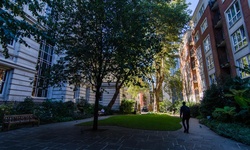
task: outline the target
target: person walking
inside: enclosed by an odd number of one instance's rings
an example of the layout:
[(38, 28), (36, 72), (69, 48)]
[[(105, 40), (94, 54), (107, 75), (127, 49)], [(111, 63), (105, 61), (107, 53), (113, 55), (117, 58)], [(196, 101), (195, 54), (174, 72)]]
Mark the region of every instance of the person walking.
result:
[(187, 105), (186, 107), (186, 102), (181, 103), (183, 104), (183, 105), (180, 110), (180, 118), (182, 118), (182, 122), (184, 129), (184, 133), (189, 133), (189, 125), (190, 113), (190, 109)]

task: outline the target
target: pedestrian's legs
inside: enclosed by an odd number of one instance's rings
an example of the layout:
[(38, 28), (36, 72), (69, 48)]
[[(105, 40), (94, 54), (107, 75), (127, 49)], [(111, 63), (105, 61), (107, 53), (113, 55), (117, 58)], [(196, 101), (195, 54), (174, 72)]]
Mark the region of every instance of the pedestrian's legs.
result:
[(184, 129), (184, 133), (186, 133), (187, 129), (185, 124), (185, 120), (187, 119), (182, 118), (182, 122)]
[(186, 132), (189, 133), (189, 118), (187, 118), (186, 121), (187, 128)]

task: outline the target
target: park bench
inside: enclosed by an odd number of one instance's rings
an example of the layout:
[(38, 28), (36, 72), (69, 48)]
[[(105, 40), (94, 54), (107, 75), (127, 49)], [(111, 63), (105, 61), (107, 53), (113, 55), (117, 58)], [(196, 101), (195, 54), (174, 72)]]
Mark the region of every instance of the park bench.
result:
[(40, 119), (33, 114), (22, 114), (18, 115), (4, 115), (3, 122), (2, 130), (4, 130), (6, 127), (8, 131), (9, 130), (11, 125), (29, 124), (32, 124), (34, 127), (34, 124), (37, 124), (38, 127), (40, 124)]

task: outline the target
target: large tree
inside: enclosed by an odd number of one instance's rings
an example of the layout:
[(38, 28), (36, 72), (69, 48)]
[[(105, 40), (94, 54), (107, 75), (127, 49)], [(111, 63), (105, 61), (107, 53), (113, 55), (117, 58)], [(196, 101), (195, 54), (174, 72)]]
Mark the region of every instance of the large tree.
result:
[[(3, 47), (3, 51), (0, 51), (7, 59), (9, 56), (7, 45), (12, 41), (14, 40), (26, 45), (27, 46), (29, 46), (27, 42), (26, 44), (25, 37), (29, 37), (27, 38), (34, 37), (38, 42), (41, 38), (46, 39), (44, 38), (49, 38), (47, 35), (46, 29), (47, 28), (42, 25), (46, 24), (46, 17), (45, 15), (41, 13), (45, 7), (45, 5), (50, 5), (50, 0), (2, 0), (0, 4), (0, 43)], [(27, 14), (24, 10), (24, 7), (27, 7), (28, 9), (32, 14), (34, 18), (36, 18), (35, 22), (30, 21), (30, 20)]]
[(169, 64), (174, 64), (174, 59), (178, 51), (178, 46), (181, 39), (180, 36), (183, 32), (190, 18), (189, 14), (188, 5), (185, 0), (180, 0), (168, 1), (166, 4), (166, 0), (161, 0), (157, 1), (150, 1), (148, 4), (153, 7), (151, 15), (152, 23), (156, 30), (157, 35), (161, 38), (161, 50), (154, 57), (154, 63), (153, 67), (152, 72), (147, 75), (149, 79), (152, 89), (154, 96), (154, 111), (159, 111), (159, 103), (162, 96), (163, 84), (165, 77), (166, 72), (169, 68)]
[(118, 89), (125, 81), (129, 80), (129, 76), (136, 76), (142, 72), (144, 68), (146, 68), (152, 64), (153, 57), (159, 46), (159, 41), (155, 35), (155, 29), (150, 27), (149, 16), (150, 12), (142, 7), (142, 2), (130, 0), (109, 0), (105, 1), (101, 0), (92, 0), (88, 1), (74, 0), (61, 0), (59, 1), (54, 1), (51, 17), (52, 24), (49, 26), (52, 34), (55, 39), (56, 46), (61, 56), (63, 56), (53, 68), (51, 75), (55, 85), (66, 82), (77, 87), (87, 84), (91, 84), (95, 93), (95, 102), (94, 115), (93, 130), (97, 130), (98, 126), (98, 108), (100, 96), (102, 91), (101, 87), (103, 82), (115, 82)]
[[(174, 64), (174, 59), (178, 49), (178, 42), (180, 42), (180, 34), (182, 33), (185, 26), (189, 20), (189, 10), (187, 9), (188, 5), (184, 0), (177, 0), (173, 1), (167, 0), (159, 0), (155, 1), (146, 0), (140, 2), (143, 6), (144, 12), (149, 13), (148, 21), (150, 22), (150, 28), (155, 29), (154, 36), (159, 40), (160, 44), (157, 48), (157, 52), (154, 57), (154, 62), (152, 66), (145, 66), (142, 68), (140, 68), (141, 77), (144, 77), (143, 81), (147, 81), (144, 79), (148, 77), (154, 94), (154, 111), (159, 111), (159, 103), (162, 93), (164, 77), (167, 69), (168, 64)], [(116, 99), (119, 92), (120, 88), (129, 76), (130, 77), (136, 74), (134, 74), (125, 69), (115, 75), (117, 79), (116, 85), (116, 90), (115, 94), (110, 102), (108, 106), (112, 107)], [(128, 58), (124, 61), (129, 60)]]

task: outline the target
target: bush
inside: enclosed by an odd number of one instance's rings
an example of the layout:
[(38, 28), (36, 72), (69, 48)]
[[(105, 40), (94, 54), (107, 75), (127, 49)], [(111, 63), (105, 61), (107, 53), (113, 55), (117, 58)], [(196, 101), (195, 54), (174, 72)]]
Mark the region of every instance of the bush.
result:
[(89, 104), (86, 99), (81, 98), (77, 104), (77, 110), (84, 114), (94, 114), (94, 105)]
[(76, 108), (74, 103), (70, 101), (64, 103), (61, 101), (55, 101), (47, 100), (37, 107), (36, 106), (35, 113), (40, 119), (42, 123), (59, 122), (64, 121), (68, 121), (73, 120), (73, 119), (75, 115), (75, 110)]
[(212, 130), (218, 134), (232, 139), (249, 145), (250, 143), (250, 130), (249, 126), (243, 125), (244, 124), (228, 123), (222, 123), (214, 120), (210, 120), (204, 119), (199, 122), (203, 124), (204, 124), (210, 128)]
[(235, 122), (244, 123), (246, 125), (250, 125), (250, 119), (249, 121), (250, 115), (249, 111), (250, 112), (248, 109), (242, 109), (242, 110), (235, 114), (234, 116), (234, 120)]
[(33, 114), (34, 112), (35, 107), (35, 103), (34, 103), (32, 98), (28, 97), (26, 98), (25, 98), (23, 102), (18, 103), (17, 107), (16, 105), (16, 110), (17, 114)]
[(227, 105), (227, 101), (224, 97), (224, 95), (223, 90), (215, 85), (213, 85), (209, 88), (211, 89), (206, 90), (202, 101), (201, 102), (200, 108), (200, 112), (203, 117), (210, 116), (212, 116), (212, 112), (217, 108), (222, 108)]
[(122, 113), (129, 114), (134, 113), (135, 109), (135, 100), (129, 100), (123, 99), (125, 100), (122, 100), (120, 107), (121, 114)]
[(14, 108), (14, 103), (3, 103), (5, 104), (1, 104), (0, 107), (0, 122), (1, 124), (3, 120), (3, 116), (6, 114), (13, 114)]
[(200, 104), (198, 103), (189, 103), (187, 104), (190, 108), (190, 113), (191, 117), (194, 117), (195, 118), (200, 115), (199, 108), (200, 110)]
[(167, 100), (166, 99), (163, 106), (167, 108), (164, 109), (168, 110), (166, 111), (174, 114), (176, 114), (180, 112), (180, 108), (182, 105), (180, 100), (177, 100), (173, 103)]
[(232, 122), (235, 114), (236, 113), (235, 110), (237, 108), (233, 107), (226, 106), (223, 108), (216, 108), (212, 114), (212, 115), (217, 121), (226, 122)]

